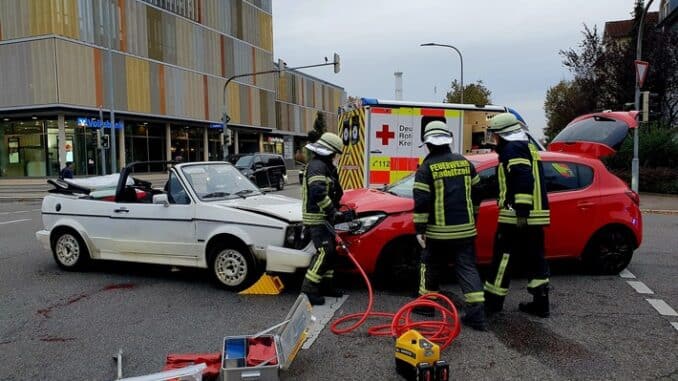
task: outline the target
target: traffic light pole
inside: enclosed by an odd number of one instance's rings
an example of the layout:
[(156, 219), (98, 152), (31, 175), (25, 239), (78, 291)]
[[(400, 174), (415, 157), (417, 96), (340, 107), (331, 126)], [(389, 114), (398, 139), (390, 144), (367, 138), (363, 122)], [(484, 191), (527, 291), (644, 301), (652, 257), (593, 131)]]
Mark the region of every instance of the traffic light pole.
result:
[(103, 110), (101, 106), (99, 108), (99, 115), (101, 123), (101, 127), (97, 131), (97, 146), (100, 151), (101, 171), (101, 175), (106, 175), (106, 157), (105, 150), (101, 144), (102, 140), (102, 134), (105, 133), (103, 126), (104, 126), (103, 119)]
[[(638, 193), (639, 189), (639, 135), (638, 137), (640, 124), (634, 131), (633, 142), (632, 176), (631, 187), (634, 192)], [(637, 40), (636, 60), (641, 60), (642, 51), (642, 47), (643, 25), (645, 16), (649, 8), (654, 0), (650, 0), (644, 9), (640, 17)], [(636, 70), (635, 99), (635, 109), (640, 111), (640, 87), (638, 70)]]
[(225, 83), (223, 88), (224, 104), (224, 112), (222, 116), (222, 120), (223, 130), (221, 139), (223, 148), (223, 160), (226, 161), (228, 154), (228, 145), (224, 142), (223, 135), (228, 133), (228, 123), (231, 119), (228, 115), (228, 109), (227, 86), (233, 79), (265, 74), (280, 73), (289, 70), (294, 70), (310, 68), (333, 65), (335, 74), (339, 72), (339, 55), (335, 53), (333, 62), (328, 62), (320, 64), (301, 66), (290, 68), (280, 68), (271, 70), (247, 73), (234, 75), (228, 78)]

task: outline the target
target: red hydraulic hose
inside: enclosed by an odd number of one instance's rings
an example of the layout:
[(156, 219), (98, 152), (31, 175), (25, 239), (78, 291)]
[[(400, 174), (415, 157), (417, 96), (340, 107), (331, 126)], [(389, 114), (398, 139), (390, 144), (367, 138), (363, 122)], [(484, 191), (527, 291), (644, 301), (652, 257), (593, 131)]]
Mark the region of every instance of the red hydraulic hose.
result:
[[(372, 311), (374, 301), (372, 285), (364, 271), (340, 237), (336, 237), (341, 248), (345, 251), (364, 279), (368, 290), (368, 306), (364, 312), (345, 315), (335, 320), (331, 325), (331, 331), (338, 335), (352, 332), (364, 324), (368, 318), (379, 318), (390, 319), (390, 324), (376, 325), (368, 328), (368, 334), (372, 336), (385, 336), (398, 337), (410, 329), (414, 329), (431, 341), (439, 345), (441, 350), (450, 345), (460, 332), (460, 327), (457, 310), (451, 300), (445, 296), (437, 293), (433, 293), (422, 296), (406, 304), (395, 313), (379, 312)], [(436, 320), (411, 320), (412, 309), (421, 306), (431, 306), (440, 313), (442, 319)], [(352, 321), (356, 321), (347, 327), (341, 329), (340, 326)]]

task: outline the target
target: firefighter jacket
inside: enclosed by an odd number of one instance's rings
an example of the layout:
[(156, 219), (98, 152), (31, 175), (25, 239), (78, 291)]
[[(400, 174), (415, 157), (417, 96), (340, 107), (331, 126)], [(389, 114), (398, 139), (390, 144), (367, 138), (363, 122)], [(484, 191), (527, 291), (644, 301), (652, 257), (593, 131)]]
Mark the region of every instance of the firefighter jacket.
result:
[(316, 156), (311, 159), (306, 167), (302, 185), (302, 214), (303, 224), (307, 226), (324, 224), (329, 218), (333, 218), (335, 211), (339, 208), (341, 199), (343, 192), (339, 183), (337, 170), (328, 157), (322, 157)]
[(432, 152), (426, 157), (416, 172), (413, 192), (415, 208), (413, 217), (417, 234), (425, 234), (427, 238), (438, 239), (442, 240), (467, 238), (476, 236), (475, 217), (478, 203), (471, 200), (477, 196), (471, 187), (479, 182), (479, 178), (472, 163), (459, 154), (452, 153), (447, 147)]
[(499, 163), (497, 169), (499, 192), (498, 204), (500, 209), (498, 223), (516, 224), (516, 217), (527, 217), (528, 225), (547, 225), (551, 222), (547, 194), (544, 181), (544, 170), (537, 150), (534, 145), (525, 141), (510, 141), (504, 143), (503, 147), (499, 149)]

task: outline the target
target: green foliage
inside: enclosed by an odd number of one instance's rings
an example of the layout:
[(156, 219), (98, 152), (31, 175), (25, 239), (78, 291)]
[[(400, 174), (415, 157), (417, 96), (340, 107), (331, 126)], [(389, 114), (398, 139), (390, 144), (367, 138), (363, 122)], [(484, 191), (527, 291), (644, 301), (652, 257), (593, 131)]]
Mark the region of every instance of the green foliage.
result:
[[(464, 104), (484, 105), (491, 104), (491, 91), (485, 86), (481, 80), (478, 80), (477, 82), (465, 85), (463, 90), (464, 100)], [(461, 103), (461, 85), (456, 79), (451, 82), (451, 90), (447, 92), (446, 97), (442, 102), (451, 103)]]
[(590, 108), (589, 100), (584, 96), (585, 92), (581, 90), (579, 84), (573, 81), (567, 81), (563, 80), (556, 85), (548, 89), (544, 105), (545, 114), (547, 118), (547, 125), (544, 131), (545, 136), (548, 141), (552, 140), (570, 121), (579, 116), (587, 113)]

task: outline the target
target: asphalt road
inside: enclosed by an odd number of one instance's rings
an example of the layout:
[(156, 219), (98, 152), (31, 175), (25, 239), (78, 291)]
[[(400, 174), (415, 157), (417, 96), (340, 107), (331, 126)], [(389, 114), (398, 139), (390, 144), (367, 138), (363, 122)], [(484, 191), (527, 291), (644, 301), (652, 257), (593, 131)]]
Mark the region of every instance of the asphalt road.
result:
[[(257, 332), (282, 320), (298, 294), (298, 282), (288, 282), (286, 291), (280, 296), (243, 296), (218, 290), (211, 286), (204, 271), (194, 270), (171, 271), (168, 267), (100, 262), (87, 272), (69, 273), (59, 270), (48, 252), (37, 243), (33, 233), (41, 228), (39, 203), (2, 203), (0, 207), (0, 380), (102, 380), (115, 378), (115, 364), (111, 357), (121, 347), (124, 352), (124, 375), (129, 376), (146, 374), (161, 370), (166, 354), (180, 352), (219, 352), (223, 337)], [(646, 299), (662, 300), (678, 310), (678, 285), (675, 281), (678, 270), (678, 215), (644, 215), (644, 241), (628, 269), (635, 279), (612, 276), (593, 276), (582, 274), (571, 264), (555, 265), (552, 279), (552, 318), (544, 320), (529, 318), (517, 311), (518, 302), (527, 298), (524, 279), (513, 281), (504, 314), (492, 322), (490, 332), (480, 333), (465, 329), (442, 357), (450, 362), (452, 379), (678, 379), (678, 326), (678, 316), (662, 316)], [(283, 380), (355, 380), (398, 379), (394, 371), (392, 339), (367, 337), (364, 330), (345, 336), (336, 336), (326, 327), (310, 349), (301, 351), (290, 369), (280, 374)], [(359, 280), (348, 276), (343, 282), (351, 295), (336, 315), (361, 311), (367, 303), (366, 293)], [(376, 310), (393, 311), (411, 298), (403, 293), (378, 292), (375, 305)], [(654, 294), (640, 294), (628, 282), (642, 282)], [(450, 283), (444, 287), (459, 301), (461, 294), (456, 284)], [(298, 196), (298, 187), (293, 185), (281, 193)]]

